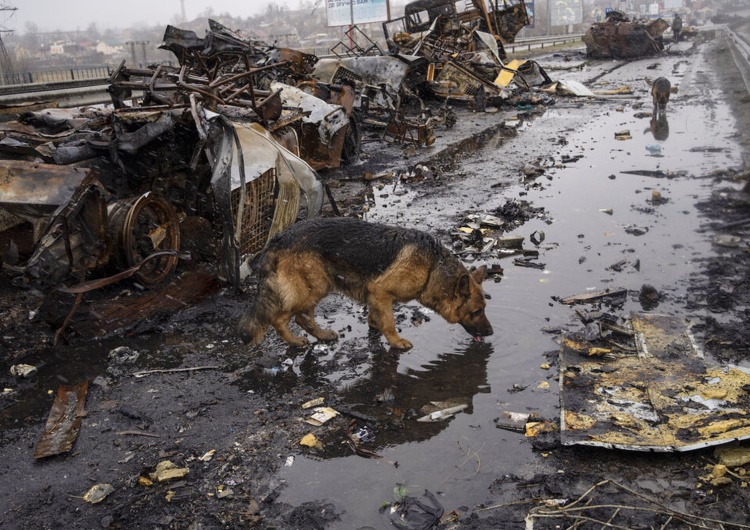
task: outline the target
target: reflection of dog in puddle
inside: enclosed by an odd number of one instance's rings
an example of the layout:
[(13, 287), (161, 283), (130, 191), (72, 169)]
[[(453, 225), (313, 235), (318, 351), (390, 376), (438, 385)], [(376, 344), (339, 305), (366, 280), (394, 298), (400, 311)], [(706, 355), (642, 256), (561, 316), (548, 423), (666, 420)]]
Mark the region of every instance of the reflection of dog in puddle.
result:
[(434, 310), (450, 323), (458, 323), (477, 340), (494, 333), (485, 313), (486, 300), (481, 285), (486, 276), (486, 265), (471, 272), (431, 235), (420, 231), (366, 222), (351, 218), (326, 218), (298, 222), (271, 240), (259, 260), (259, 291), (252, 310), (240, 320), (239, 331), (244, 341), (258, 343), (271, 324), (285, 342), (293, 346), (303, 346), (309, 342), (305, 337), (294, 335), (287, 325), (292, 317), (307, 332), (322, 342), (336, 340), (339, 335), (333, 330), (320, 328), (314, 318), (314, 310), (319, 301), (333, 291), (369, 305), (368, 324), (384, 334), (391, 347), (401, 350), (411, 349), (412, 344), (397, 334), (392, 304), (416, 299), (422, 304)]
[(656, 115), (658, 114), (653, 115), (650, 121), (650, 130), (655, 140), (659, 141), (663, 141), (667, 140), (669, 133), (669, 124), (667, 118), (666, 113)]

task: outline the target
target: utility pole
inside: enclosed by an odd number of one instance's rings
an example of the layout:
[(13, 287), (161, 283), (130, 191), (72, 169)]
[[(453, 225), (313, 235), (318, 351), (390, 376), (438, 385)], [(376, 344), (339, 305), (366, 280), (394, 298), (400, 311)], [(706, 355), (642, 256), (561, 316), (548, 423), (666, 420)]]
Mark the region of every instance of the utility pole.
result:
[[(144, 67), (147, 63), (147, 59), (146, 46), (151, 41), (127, 41), (126, 45), (130, 46), (131, 56), (131, 60), (133, 65), (137, 65), (140, 67)], [(136, 55), (136, 45), (141, 45), (143, 61), (142, 63), (138, 63)]]
[(186, 21), (185, 0), (180, 0), (181, 8), (181, 21), (182, 23), (186, 22)]

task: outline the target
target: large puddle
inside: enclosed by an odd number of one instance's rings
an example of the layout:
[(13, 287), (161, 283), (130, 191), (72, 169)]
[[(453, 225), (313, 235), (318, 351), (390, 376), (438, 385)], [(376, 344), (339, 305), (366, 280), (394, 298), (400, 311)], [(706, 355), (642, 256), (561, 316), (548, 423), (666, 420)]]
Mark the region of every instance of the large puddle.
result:
[[(663, 64), (664, 74), (649, 70), (649, 76), (667, 75), (681, 86), (668, 108), (668, 138), (655, 139), (647, 118), (637, 118), (632, 99), (587, 103), (582, 111), (575, 103), (558, 105), (528, 124), (518, 137), (469, 154), (457, 170), (462, 176), (445, 189), (425, 200), (423, 189), (386, 186), (375, 190), (375, 203), (369, 219), (425, 228), (456, 226), (463, 213), (490, 212), (510, 199), (527, 200), (546, 211), (546, 219), (534, 219), (508, 235), (526, 236), (525, 246), (532, 248), (530, 233), (544, 231), (545, 237), (539, 248), (544, 270), (513, 266), (512, 260), (485, 256), (488, 263), (500, 263), (505, 272), (501, 282), (484, 284), (490, 298), (487, 311), (496, 333), (480, 345), (474, 344), (459, 326), (450, 326), (436, 315), (417, 326), (407, 322), (401, 332), (415, 347), (394, 360), (373, 347), (371, 372), (343, 375), (339, 385), (348, 403), (377, 408), (377, 397), (386, 387), (393, 390), (399, 406), (416, 410), (431, 401), (466, 399), (470, 406), (448, 422), (423, 424), (410, 420), (406, 428), (377, 432), (375, 448), (384, 459), (365, 459), (342, 450), (341, 456), (324, 460), (299, 457), (282, 473), (288, 484), (280, 499), (296, 505), (306, 501), (327, 500), (346, 511), (336, 528), (385, 527), (390, 525), (377, 507), (392, 500), (395, 485), (405, 484), (410, 495), (420, 497), (425, 489), (435, 493), (447, 511), (482, 502), (491, 483), (506, 474), (530, 478), (536, 471), (529, 441), (521, 434), (496, 428), (495, 421), (503, 411), (532, 412), (553, 420), (559, 413), (556, 367), (546, 370), (540, 366), (557, 355), (556, 336), (542, 329), (580, 327), (573, 310), (554, 299), (609, 288), (626, 288), (630, 293), (618, 315), (642, 310), (637, 295), (644, 283), (655, 287), (664, 295), (655, 312), (684, 315), (685, 279), (698, 270), (696, 260), (713, 251), (709, 233), (701, 233), (701, 220), (693, 205), (711, 192), (713, 170), (740, 166), (739, 150), (732, 140), (733, 118), (719, 96), (702, 84), (700, 66), (674, 61)], [(619, 70), (612, 82), (632, 84), (644, 95), (642, 112), (652, 110), (642, 74), (645, 63), (632, 63)], [(553, 157), (556, 165), (532, 182), (522, 180), (520, 167), (542, 155)], [(359, 319), (340, 321), (337, 316), (336, 329), (352, 326), (342, 342), (366, 337), (366, 325)], [(346, 350), (339, 343), (321, 356), (332, 358)], [(630, 140), (615, 140), (615, 132), (630, 131)], [(563, 155), (580, 159), (562, 165)], [(411, 315), (417, 305), (400, 310)], [(652, 201), (657, 190), (663, 200)]]

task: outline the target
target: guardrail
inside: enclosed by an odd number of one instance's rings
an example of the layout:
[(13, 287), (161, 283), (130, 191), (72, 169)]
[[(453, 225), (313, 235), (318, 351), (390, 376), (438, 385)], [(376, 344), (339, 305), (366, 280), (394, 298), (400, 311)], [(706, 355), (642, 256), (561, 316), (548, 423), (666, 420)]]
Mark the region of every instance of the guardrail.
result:
[(530, 51), (533, 49), (541, 49), (577, 42), (581, 42), (583, 34), (571, 34), (567, 35), (537, 37), (522, 39), (517, 42), (503, 45), (506, 53), (513, 54), (519, 51)]
[(744, 37), (736, 32), (728, 26), (725, 30), (725, 39), (729, 45), (730, 50), (734, 61), (742, 77), (748, 92), (750, 93), (750, 45)]
[(103, 65), (98, 66), (77, 66), (65, 68), (30, 71), (11, 73), (3, 73), (0, 77), (3, 86), (0, 88), (6, 92), (11, 87), (27, 85), (61, 83), (90, 80), (104, 80), (109, 78), (111, 71), (109, 66)]

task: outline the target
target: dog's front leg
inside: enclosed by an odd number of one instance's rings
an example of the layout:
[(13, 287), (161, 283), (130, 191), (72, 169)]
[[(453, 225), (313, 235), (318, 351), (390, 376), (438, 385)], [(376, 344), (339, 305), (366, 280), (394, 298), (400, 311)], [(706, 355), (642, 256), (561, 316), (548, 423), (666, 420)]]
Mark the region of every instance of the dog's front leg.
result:
[(309, 344), (308, 338), (294, 335), (289, 328), (288, 324), (292, 316), (290, 313), (285, 313), (276, 317), (272, 323), (273, 326), (284, 341), (288, 343), (290, 346), (299, 347), (305, 346)]
[(314, 315), (314, 307), (305, 311), (297, 313), (295, 320), (305, 331), (321, 341), (334, 341), (338, 339), (338, 335), (333, 329), (324, 329), (319, 326), (315, 320)]
[(378, 292), (371, 292), (368, 298), (368, 306), (369, 308), (368, 321), (369, 326), (376, 329), (383, 333), (391, 347), (395, 349), (406, 350), (412, 348), (412, 343), (409, 341), (400, 337), (397, 332), (395, 326), (395, 320), (393, 312), (393, 298), (386, 293)]

